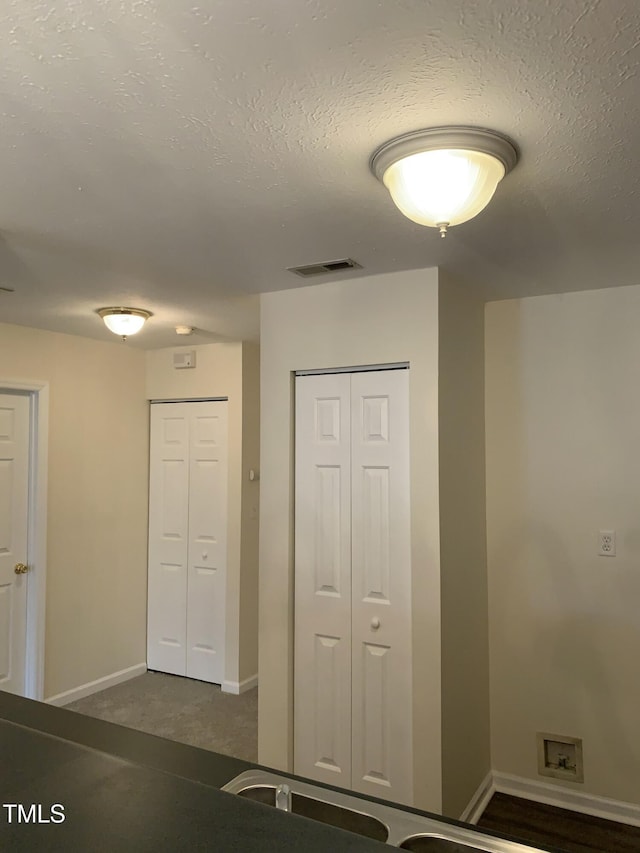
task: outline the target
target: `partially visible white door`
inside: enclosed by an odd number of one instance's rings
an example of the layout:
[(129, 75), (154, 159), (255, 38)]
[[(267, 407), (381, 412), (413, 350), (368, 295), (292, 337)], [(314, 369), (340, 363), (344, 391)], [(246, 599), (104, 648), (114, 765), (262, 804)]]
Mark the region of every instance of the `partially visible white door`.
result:
[(351, 499), (350, 438), (350, 375), (299, 376), (296, 380), (295, 577), (294, 750), (296, 774), (349, 788), (351, 780), (351, 554), (350, 527)]
[(352, 790), (398, 802), (412, 804), (412, 689), (410, 508), (409, 501), (409, 370), (388, 370), (352, 374), (351, 392), (352, 540), (352, 722), (354, 743), (352, 777)]
[(20, 564), (27, 565), (28, 524), (30, 404), (28, 396), (14, 394), (0, 394), (0, 690), (23, 695), (25, 684), (27, 584), (27, 574), (16, 574), (16, 566)]
[(223, 401), (155, 404), (151, 406), (150, 459), (148, 642), (148, 668), (216, 683), (224, 681), (225, 600), (226, 591), (227, 463), (227, 404)]

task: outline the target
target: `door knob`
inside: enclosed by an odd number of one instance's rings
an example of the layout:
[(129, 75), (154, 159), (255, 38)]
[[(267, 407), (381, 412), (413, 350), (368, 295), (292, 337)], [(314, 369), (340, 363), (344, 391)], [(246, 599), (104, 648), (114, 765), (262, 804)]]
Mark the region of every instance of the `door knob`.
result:
[(25, 574), (28, 570), (29, 569), (28, 565), (27, 565), (23, 563), (17, 563), (14, 568), (15, 573), (18, 574)]
[(377, 617), (373, 617), (371, 621), (371, 629), (376, 630), (380, 627), (381, 623), (379, 618)]

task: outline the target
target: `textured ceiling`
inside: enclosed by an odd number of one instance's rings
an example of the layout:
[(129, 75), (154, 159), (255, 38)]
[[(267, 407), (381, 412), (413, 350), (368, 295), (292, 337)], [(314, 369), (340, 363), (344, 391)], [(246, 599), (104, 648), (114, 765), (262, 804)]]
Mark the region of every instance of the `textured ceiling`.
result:
[[(110, 339), (93, 309), (123, 302), (154, 311), (154, 318), (131, 345), (151, 347), (181, 343), (172, 328), (182, 322), (202, 329), (197, 342), (257, 335), (257, 292), (302, 285), (285, 267), (350, 256), (364, 266), (360, 275), (441, 264), (492, 298), (639, 282), (640, 171), (635, 160), (640, 146), (640, 4), (635, 0), (532, 0), (473, 3), (468, 0), (242, 0), (67, 0), (59, 3), (7, 0), (0, 11), (0, 285), (16, 288), (15, 294), (0, 294), (0, 320)], [(521, 161), (482, 216), (452, 231), (446, 240), (402, 217), (367, 167), (375, 147), (399, 133), (444, 123), (486, 126), (510, 135), (521, 149)]]

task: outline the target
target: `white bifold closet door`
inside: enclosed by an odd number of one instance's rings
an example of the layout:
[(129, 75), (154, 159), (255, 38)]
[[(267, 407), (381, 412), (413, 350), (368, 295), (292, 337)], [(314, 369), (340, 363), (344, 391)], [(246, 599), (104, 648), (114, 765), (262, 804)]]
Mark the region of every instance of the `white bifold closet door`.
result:
[(148, 608), (148, 668), (220, 684), (224, 681), (227, 510), (227, 401), (151, 404)]
[(296, 380), (294, 755), (295, 773), (383, 798), (408, 803), (412, 801), (411, 579), (409, 477), (409, 373), (408, 369), (300, 376)]

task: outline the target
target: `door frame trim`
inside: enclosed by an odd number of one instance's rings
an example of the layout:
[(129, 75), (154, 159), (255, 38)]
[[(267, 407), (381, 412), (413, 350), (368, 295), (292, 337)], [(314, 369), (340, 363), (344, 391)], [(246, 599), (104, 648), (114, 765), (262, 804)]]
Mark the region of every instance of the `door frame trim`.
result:
[(410, 362), (395, 362), (391, 363), (375, 364), (355, 366), (345, 366), (329, 368), (307, 369), (293, 371), (295, 377), (304, 376), (334, 374), (376, 372), (394, 370), (399, 370), (410, 369)]
[(27, 563), (35, 569), (27, 574), (27, 613), (25, 679), (24, 696), (43, 701), (44, 693), (46, 576), (48, 448), (49, 400), (49, 383), (45, 381), (0, 379), (0, 392), (27, 394), (30, 402), (28, 538), (27, 553)]

